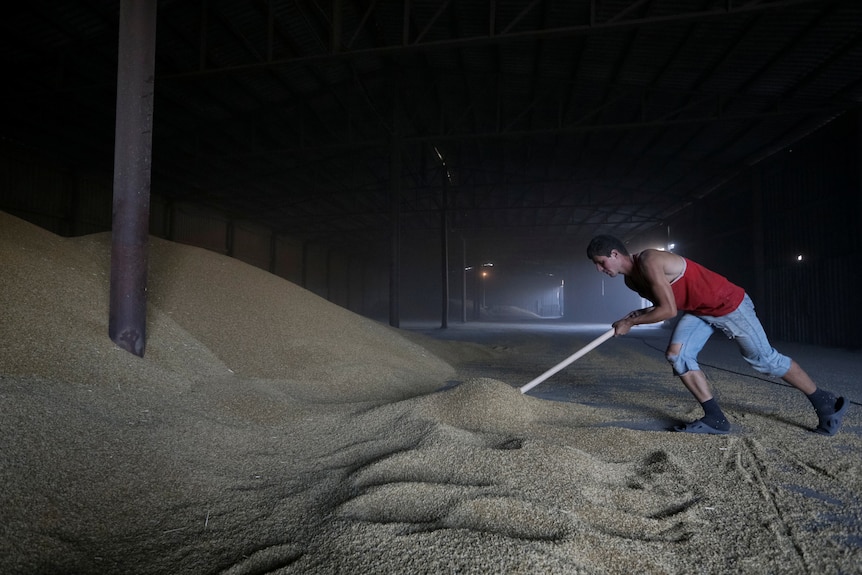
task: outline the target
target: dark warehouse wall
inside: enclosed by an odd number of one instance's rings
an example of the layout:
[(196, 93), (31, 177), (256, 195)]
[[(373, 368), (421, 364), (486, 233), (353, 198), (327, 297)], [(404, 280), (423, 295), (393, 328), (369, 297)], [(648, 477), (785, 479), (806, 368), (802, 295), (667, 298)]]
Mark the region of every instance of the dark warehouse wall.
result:
[(862, 278), (862, 114), (846, 114), (824, 126), (804, 139), (746, 170), (702, 201), (679, 214), (670, 222), (671, 236), (680, 254), (705, 264), (746, 288), (751, 295), (767, 332), (773, 339), (819, 345), (857, 349), (862, 347), (862, 335), (858, 328), (862, 320), (862, 309), (853, 295)]
[[(379, 314), (381, 297), (387, 297), (387, 292), (375, 296), (372, 292), (388, 285), (386, 268), (333, 252), (324, 245), (307, 243), (279, 234), (253, 222), (236, 220), (217, 210), (190, 203), (171, 202), (154, 192), (151, 197), (150, 226), (151, 235), (227, 255), (278, 275), (354, 312), (366, 315)], [(0, 209), (59, 235), (69, 237), (109, 231), (111, 227), (113, 190), (112, 175), (85, 170), (6, 145), (0, 148)]]
[[(793, 145), (752, 166), (742, 168), (737, 176), (666, 222), (660, 234), (677, 245), (676, 252), (707, 265), (742, 286), (752, 295), (765, 327), (772, 339), (854, 349), (862, 348), (862, 309), (852, 296), (862, 279), (862, 113), (842, 115)], [(328, 250), (325, 246), (300, 242), (249, 222), (236, 221), (224, 214), (197, 205), (169, 203), (154, 192), (151, 209), (151, 234), (230, 255), (279, 275), (353, 311), (383, 321), (387, 320), (388, 264), (357, 260)], [(84, 170), (7, 147), (0, 148), (0, 209), (61, 235), (70, 236), (107, 231), (111, 226), (112, 176)], [(422, 260), (423, 274), (413, 273), (407, 262), (415, 260), (407, 241), (402, 256), (404, 260), (402, 305), (408, 318), (412, 306), (423, 307), (415, 313), (440, 318), (439, 253), (436, 243), (430, 247), (434, 256)], [(604, 322), (616, 319), (606, 303), (608, 290), (625, 289), (613, 283), (601, 284), (603, 277), (586, 267), (576, 281), (566, 281), (566, 319), (570, 321)], [(450, 320), (460, 320), (461, 279), (456, 273), (450, 279)], [(462, 264), (459, 246), (452, 242), (450, 268), (457, 271)]]

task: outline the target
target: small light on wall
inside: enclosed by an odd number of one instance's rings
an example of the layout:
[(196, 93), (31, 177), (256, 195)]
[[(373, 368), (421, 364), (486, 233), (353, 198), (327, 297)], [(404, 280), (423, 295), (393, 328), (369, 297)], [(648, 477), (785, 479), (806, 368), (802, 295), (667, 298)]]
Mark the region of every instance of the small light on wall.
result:
[(804, 256), (802, 254), (798, 254), (796, 257), (796, 261), (798, 262), (802, 262), (804, 260)]
[(667, 248), (669, 252), (670, 251), (673, 251), (675, 248), (675, 243), (669, 243)]

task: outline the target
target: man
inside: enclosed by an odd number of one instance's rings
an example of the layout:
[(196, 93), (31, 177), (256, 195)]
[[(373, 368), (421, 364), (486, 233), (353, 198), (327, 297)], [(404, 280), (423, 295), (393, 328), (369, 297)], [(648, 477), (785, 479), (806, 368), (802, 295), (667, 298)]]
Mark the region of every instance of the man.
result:
[(593, 238), (587, 249), (587, 255), (600, 271), (612, 277), (623, 275), (627, 286), (655, 305), (634, 311), (612, 324), (617, 336), (626, 335), (634, 325), (655, 323), (674, 318), (679, 311), (684, 311), (673, 332), (665, 355), (675, 373), (703, 407), (704, 417), (696, 421), (675, 427), (676, 431), (695, 433), (728, 434), (730, 424), (714, 398), (706, 379), (697, 362), (697, 356), (714, 330), (719, 329), (736, 342), (745, 360), (757, 371), (780, 378), (805, 394), (814, 406), (819, 422), (814, 432), (832, 436), (839, 430), (849, 403), (827, 391), (820, 389), (794, 360), (777, 352), (770, 343), (755, 313), (752, 301), (742, 288), (733, 284), (724, 277), (692, 261), (670, 252), (648, 249), (636, 254), (630, 254), (624, 244), (616, 237), (603, 235)]

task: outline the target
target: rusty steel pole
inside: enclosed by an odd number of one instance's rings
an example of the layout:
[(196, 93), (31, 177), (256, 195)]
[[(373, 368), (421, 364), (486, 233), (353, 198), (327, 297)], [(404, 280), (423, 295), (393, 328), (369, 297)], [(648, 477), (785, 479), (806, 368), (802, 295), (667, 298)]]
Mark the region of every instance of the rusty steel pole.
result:
[(117, 91), (114, 168), (109, 325), (109, 337), (118, 346), (140, 357), (144, 355), (146, 339), (146, 309), (152, 133), (156, 15), (156, 3), (148, 0), (122, 0), (120, 6)]

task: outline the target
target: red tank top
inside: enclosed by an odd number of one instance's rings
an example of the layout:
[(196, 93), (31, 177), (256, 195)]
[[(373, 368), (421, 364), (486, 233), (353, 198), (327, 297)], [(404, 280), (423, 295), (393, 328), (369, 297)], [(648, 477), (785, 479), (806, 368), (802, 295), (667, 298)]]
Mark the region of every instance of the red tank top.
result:
[(678, 309), (696, 314), (718, 317), (726, 315), (736, 309), (742, 301), (745, 295), (744, 289), (732, 283), (723, 276), (709, 270), (693, 261), (684, 258), (686, 266), (682, 274), (675, 280), (671, 284), (676, 303)]

